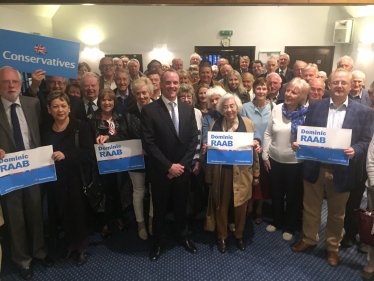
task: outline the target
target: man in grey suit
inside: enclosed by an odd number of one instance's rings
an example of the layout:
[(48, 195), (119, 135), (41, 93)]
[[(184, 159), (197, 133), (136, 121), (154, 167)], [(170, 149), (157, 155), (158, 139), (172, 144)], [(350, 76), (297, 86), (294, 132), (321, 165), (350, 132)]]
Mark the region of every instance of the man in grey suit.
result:
[(285, 53), (281, 53), (279, 57), (278, 62), (279, 67), (275, 72), (285, 77), (286, 78), (286, 82), (290, 82), (295, 76), (293, 70), (289, 68), (288, 69), (289, 62), (290, 64), (290, 59), (289, 55)]
[[(20, 269), (20, 274), (23, 279), (30, 280), (33, 276), (33, 269), (31, 262), (33, 257), (47, 267), (52, 266), (54, 262), (47, 254), (47, 248), (44, 241), (41, 198), (38, 184), (32, 186), (10, 192), (1, 197), (1, 203), (4, 213), (4, 218), (10, 233), (11, 255), (12, 259)], [(0, 71), (0, 148), (9, 153), (36, 148), (40, 146), (39, 122), (40, 120), (40, 104), (38, 99), (20, 96), (22, 82), (20, 74), (18, 71), (10, 67), (2, 67)]]
[(365, 74), (362, 72), (358, 70), (352, 72), (352, 88), (350, 92), (349, 97), (358, 102), (364, 105), (370, 106), (371, 108), (372, 104), (367, 90), (362, 87), (364, 86), (366, 81), (365, 78)]

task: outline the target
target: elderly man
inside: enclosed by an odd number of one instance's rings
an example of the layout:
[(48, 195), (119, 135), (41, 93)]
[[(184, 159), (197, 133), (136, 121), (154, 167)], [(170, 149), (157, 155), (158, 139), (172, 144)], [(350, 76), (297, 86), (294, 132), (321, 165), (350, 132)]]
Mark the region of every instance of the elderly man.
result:
[(155, 71), (151, 71), (147, 73), (147, 77), (149, 78), (153, 85), (153, 89), (154, 89), (151, 99), (154, 101), (158, 100), (161, 96), (161, 75), (157, 72)]
[(315, 78), (317, 78), (318, 74), (318, 66), (315, 64), (309, 63), (302, 69), (301, 74), (301, 78), (305, 80), (308, 84), (309, 82), (309, 81)]
[(278, 104), (277, 100), (278, 102), (279, 91), (282, 85), (282, 80), (279, 74), (274, 72), (269, 74), (268, 74), (266, 78), (270, 84), (271, 86), (270, 93), (269, 91), (268, 98), (271, 100), (275, 103)]
[(293, 67), (293, 71), (294, 77), (301, 77), (302, 73), (302, 69), (308, 64), (306, 62), (299, 60), (300, 61), (296, 61)]
[(260, 78), (258, 77), (263, 77), (265, 76), (263, 72), (263, 65), (262, 61), (258, 60), (254, 60), (256, 61), (253, 61), (252, 66), (252, 70), (254, 78), (255, 79)]
[(124, 55), (120, 57), (121, 60), (123, 64), (123, 68), (126, 69), (128, 69), (128, 65), (129, 59), (127, 56)]
[[(11, 257), (20, 270), (21, 277), (25, 280), (30, 280), (33, 276), (33, 268), (32, 261), (33, 257), (47, 267), (53, 266), (54, 262), (52, 258), (47, 255), (47, 249), (44, 239), (43, 229), (42, 206), (39, 185), (34, 185), (29, 187), (16, 190), (1, 196), (1, 205), (3, 209), (5, 222), (9, 231), (10, 237)], [(10, 67), (4, 67), (0, 69), (0, 136), (0, 148), (7, 153), (12, 153), (32, 149), (41, 146), (39, 129), (40, 117), (40, 104), (38, 99), (27, 97), (20, 95), (22, 81), (20, 73), (16, 70)]]
[(213, 76), (212, 72), (212, 68), (209, 62), (202, 62), (199, 68), (199, 78), (200, 78), (199, 82), (197, 82), (193, 84), (194, 90), (196, 91), (199, 85), (202, 84), (206, 84), (210, 86), (211, 87), (217, 86), (221, 86), (223, 88), (225, 87), (219, 82), (212, 80)]
[(241, 75), (242, 75), (247, 72), (248, 72), (252, 73), (252, 69), (249, 68), (250, 62), (250, 58), (247, 56), (241, 56), (240, 59), (240, 67), (238, 71)]
[(224, 80), (226, 79), (229, 72), (233, 70), (232, 66), (230, 64), (226, 64), (222, 66), (221, 65), (220, 72), (222, 79), (218, 81), (222, 84), (224, 84)]
[[(270, 57), (265, 65), (265, 67), (267, 71), (265, 74), (265, 78), (266, 77), (271, 73), (275, 73), (277, 68), (278, 68), (278, 63), (276, 58), (274, 57)], [(282, 85), (286, 83), (287, 83), (286, 78), (284, 76), (280, 76), (280, 77), (282, 81)]]
[(201, 58), (199, 54), (195, 53), (193, 53), (190, 57), (190, 65), (198, 65), (199, 67), (201, 60)]
[(115, 57), (114, 59), (113, 57), (114, 71), (115, 71), (120, 68), (123, 68), (123, 64), (121, 59), (117, 57)]
[(255, 97), (253, 91), (252, 86), (253, 88), (254, 79), (253, 75), (251, 73), (247, 72), (245, 73), (243, 73), (242, 78), (243, 85), (249, 95), (250, 95), (251, 101), (253, 101), (254, 97)]
[(213, 79), (217, 81), (221, 80), (223, 78), (220, 71), (221, 67), (226, 64), (229, 64), (228, 60), (225, 58), (220, 58), (217, 62), (218, 72), (217, 74)]
[(99, 68), (101, 75), (99, 80), (99, 84), (100, 90), (104, 89), (105, 88), (115, 89), (116, 87), (114, 80), (114, 75), (115, 67), (113, 63), (113, 59), (110, 57), (104, 57), (100, 59)]
[[(341, 243), (343, 247), (350, 247), (354, 245), (356, 241), (356, 236), (358, 233), (358, 224), (356, 214), (354, 210), (360, 208), (361, 200), (366, 187), (365, 183), (368, 177), (366, 171), (366, 162), (364, 162), (362, 168), (357, 165), (358, 171), (356, 172), (355, 183), (355, 188), (351, 192), (348, 200), (346, 206), (346, 215), (344, 219), (344, 224), (345, 234)], [(362, 72), (357, 70), (352, 72), (352, 79), (351, 90), (349, 94), (349, 99), (359, 103), (371, 109), (372, 104), (367, 90), (362, 87), (365, 85), (365, 74)], [(365, 247), (362, 243), (358, 246), (360, 251), (365, 251)]]
[(289, 55), (285, 53), (281, 53), (279, 57), (278, 62), (279, 67), (278, 68), (275, 72), (276, 72), (280, 75), (286, 78), (286, 82), (290, 82), (293, 79), (294, 75), (292, 69), (288, 68), (289, 62), (290, 64), (290, 59)]
[(117, 103), (116, 111), (120, 114), (123, 115), (125, 111), (129, 106), (135, 99), (130, 90), (129, 89), (130, 79), (128, 71), (122, 68), (123, 69), (118, 69), (115, 73), (114, 79), (117, 87), (114, 91), (115, 94), (118, 102)]
[(149, 179), (152, 186), (152, 197), (154, 213), (153, 220), (153, 233), (154, 239), (150, 254), (151, 261), (157, 260), (161, 254), (161, 248), (166, 240), (166, 223), (165, 219), (169, 200), (170, 197), (173, 205), (174, 219), (178, 242), (188, 251), (192, 253), (196, 253), (197, 249), (188, 236), (188, 229), (186, 211), (186, 205), (189, 182), (190, 170), (191, 163), (196, 150), (196, 146), (198, 142), (198, 131), (194, 111), (192, 107), (185, 103), (178, 101), (177, 97), (180, 86), (178, 74), (173, 70), (167, 70), (162, 77), (162, 97), (156, 101), (151, 103), (142, 109), (143, 118), (141, 126), (143, 147), (149, 159), (151, 168), (149, 175)]
[[(22, 94), (30, 97), (36, 97), (40, 100), (42, 125), (41, 129), (46, 128), (50, 128), (54, 121), (53, 117), (48, 112), (47, 103), (47, 97), (50, 92), (58, 90), (64, 92), (66, 91), (66, 88), (69, 83), (69, 80), (70, 79), (56, 76), (45, 76), (45, 71), (40, 69), (32, 72), (32, 81), (30, 87)], [(70, 115), (78, 119), (82, 120), (86, 120), (86, 116), (84, 108), (84, 103), (80, 98), (74, 97), (70, 97)], [(38, 90), (41, 82), (46, 78), (46, 90)]]
[(86, 114), (88, 118), (92, 117), (93, 112), (97, 110), (98, 106), (97, 102), (99, 93), (99, 76), (92, 72), (86, 72), (82, 78), (81, 83), (81, 91), (83, 98), (83, 100), (85, 107)]
[(130, 89), (132, 89), (132, 85), (133, 81), (134, 81), (139, 78), (146, 76), (141, 72), (140, 71), (140, 64), (138, 60), (136, 59), (130, 59), (128, 63), (128, 69), (130, 76)]
[(315, 78), (310, 80), (309, 79), (310, 92), (309, 90), (308, 97), (308, 103), (318, 100), (320, 100), (323, 98), (325, 89), (325, 84), (323, 80), (319, 78)]
[[(373, 114), (370, 108), (362, 105), (349, 99), (348, 96), (351, 89), (352, 76), (349, 71), (342, 69), (337, 69), (330, 76), (329, 88), (331, 89), (331, 98), (312, 102), (309, 106), (305, 121), (305, 126), (322, 127), (341, 129), (352, 129), (351, 145), (344, 150), (344, 154), (349, 157), (349, 166), (328, 164), (310, 160), (305, 160), (303, 176), (304, 182), (304, 196), (303, 203), (304, 207), (303, 220), (303, 239), (292, 246), (292, 250), (296, 252), (301, 252), (309, 248), (315, 247), (318, 242), (318, 235), (321, 219), (321, 209), (324, 198), (326, 196), (328, 210), (328, 214), (325, 232), (326, 236), (327, 257), (327, 261), (330, 266), (337, 266), (339, 263), (339, 256), (338, 252), (343, 235), (343, 229), (345, 212), (345, 208), (350, 192), (354, 187), (357, 166), (361, 167), (366, 156), (371, 137), (370, 127), (373, 120)], [(293, 143), (292, 146), (295, 151), (299, 148), (298, 143)]]
[(180, 58), (174, 58), (172, 61), (172, 66), (170, 67), (177, 71), (179, 70), (183, 70), (183, 60)]
[(337, 68), (341, 68), (346, 69), (346, 70), (351, 72), (353, 69), (354, 63), (352, 58), (348, 56), (344, 56), (340, 58), (339, 59), (337, 63)]

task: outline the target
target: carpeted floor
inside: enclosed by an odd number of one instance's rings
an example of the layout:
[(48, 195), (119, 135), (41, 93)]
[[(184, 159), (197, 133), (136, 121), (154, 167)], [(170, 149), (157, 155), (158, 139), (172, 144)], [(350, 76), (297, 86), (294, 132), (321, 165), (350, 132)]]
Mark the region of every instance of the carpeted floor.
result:
[[(294, 238), (289, 243), (282, 240), (281, 232), (269, 233), (265, 230), (267, 223), (257, 225), (252, 221), (247, 222), (245, 230), (245, 237), (248, 242), (248, 247), (243, 253), (235, 247), (234, 238), (231, 234), (228, 240), (228, 253), (222, 254), (217, 250), (215, 234), (203, 231), (203, 218), (192, 223), (191, 227), (193, 240), (198, 248), (198, 253), (194, 255), (189, 253), (171, 239), (158, 261), (151, 263), (148, 256), (149, 242), (138, 239), (136, 223), (133, 215), (130, 211), (130, 229), (125, 233), (118, 231), (114, 224), (111, 226), (114, 236), (104, 240), (97, 234), (91, 236), (88, 263), (81, 267), (77, 267), (73, 258), (64, 263), (57, 261), (53, 268), (45, 268), (36, 263), (33, 280), (47, 281), (68, 280), (257, 280), (282, 281), (319, 280), (328, 281), (345, 280), (350, 281), (361, 280), (360, 271), (366, 262), (366, 255), (357, 252), (356, 246), (349, 249), (340, 249), (341, 264), (335, 268), (329, 266), (325, 258), (324, 233), (320, 231), (320, 242), (315, 249), (305, 253), (293, 253), (289, 247), (299, 238)], [(9, 260), (9, 254), (5, 253), (1, 275), (1, 281), (16, 280), (21, 280), (17, 270)], [(326, 218), (326, 206), (324, 202), (323, 211), (323, 221), (321, 229), (324, 229)], [(56, 253), (54, 258), (58, 259), (60, 253)], [(6, 245), (2, 246), (6, 249)]]

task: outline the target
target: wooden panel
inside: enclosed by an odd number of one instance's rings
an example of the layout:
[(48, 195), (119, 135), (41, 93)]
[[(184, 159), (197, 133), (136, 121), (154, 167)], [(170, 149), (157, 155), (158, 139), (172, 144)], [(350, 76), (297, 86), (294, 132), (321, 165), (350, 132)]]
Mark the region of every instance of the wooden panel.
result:
[(181, 0), (183, 1), (177, 0), (62, 0), (0, 0), (0, 4), (63, 4), (81, 4), (85, 3), (102, 4), (130, 4), (134, 5), (151, 4), (159, 5), (163, 4), (170, 5), (197, 5), (201, 6), (210, 5), (228, 5), (232, 6), (239, 5), (259, 5), (263, 4), (270, 5), (272, 4), (277, 6), (282, 5), (371, 5), (373, 0)]

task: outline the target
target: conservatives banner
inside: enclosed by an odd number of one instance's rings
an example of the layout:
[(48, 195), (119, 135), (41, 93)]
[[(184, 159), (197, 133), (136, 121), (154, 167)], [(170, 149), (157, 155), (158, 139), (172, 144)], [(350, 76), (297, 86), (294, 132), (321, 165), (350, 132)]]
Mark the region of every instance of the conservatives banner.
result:
[(344, 154), (344, 150), (350, 147), (352, 131), (351, 129), (337, 129), (318, 127), (299, 126), (298, 131), (297, 142), (300, 147), (296, 154), (296, 158), (299, 159), (311, 160), (334, 164), (345, 165), (349, 165), (349, 157)]
[(253, 133), (239, 132), (208, 132), (208, 142), (207, 163), (210, 164), (242, 165), (252, 165), (253, 157), (253, 153), (252, 149), (253, 143)]
[(96, 156), (98, 164), (99, 172), (101, 174), (114, 173), (122, 171), (141, 169), (145, 169), (144, 161), (144, 157), (142, 153), (142, 149), (141, 140), (129, 140), (125, 141), (106, 143), (103, 145), (96, 144), (95, 147)]
[(53, 153), (52, 146), (44, 146), (44, 147), (7, 154), (4, 158), (0, 160), (0, 194), (2, 195), (15, 190), (37, 184), (56, 180), (56, 175), (54, 162), (51, 157)]
[(38, 69), (42, 69), (45, 70), (47, 75), (64, 77), (69, 78), (76, 78), (78, 66), (78, 60), (80, 47), (80, 43), (58, 39), (36, 35), (0, 29), (0, 67), (6, 66), (10, 66), (22, 72), (31, 73)]

